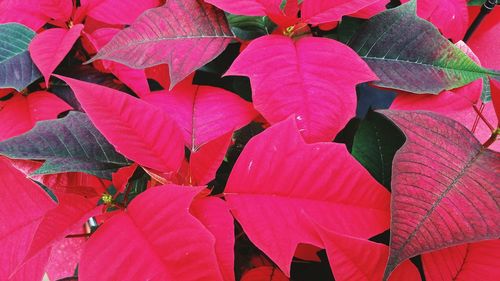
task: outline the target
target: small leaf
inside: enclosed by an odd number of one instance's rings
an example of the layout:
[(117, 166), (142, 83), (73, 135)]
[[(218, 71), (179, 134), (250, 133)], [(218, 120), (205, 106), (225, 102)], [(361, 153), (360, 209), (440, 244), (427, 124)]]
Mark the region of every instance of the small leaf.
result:
[(16, 159), (23, 159), (46, 160), (43, 166), (34, 173), (40, 174), (81, 171), (85, 172), (106, 178), (111, 178), (111, 172), (121, 165), (125, 165), (129, 163), (123, 156), (117, 153), (113, 147), (93, 125), (88, 118), (86, 114), (72, 111), (69, 115), (62, 119), (40, 122), (30, 131), (22, 135), (0, 142), (0, 154)]
[(38, 68), (42, 73), (44, 77), (47, 88), (49, 84), (49, 79), (52, 73), (72, 48), (77, 39), (79, 38), (84, 26), (81, 23), (68, 30), (63, 28), (54, 28), (46, 30), (36, 35), (29, 46), (29, 50), (31, 57)]
[(391, 230), (390, 255), (385, 274), (385, 280), (398, 264), (409, 258), (427, 252), (464, 243), (500, 238), (500, 213), (499, 204), (500, 192), (498, 185), (500, 178), (500, 153), (485, 149), (467, 129), (454, 120), (429, 112), (410, 112), (385, 110), (381, 112), (391, 120), (405, 133), (407, 140), (401, 149), (397, 152), (393, 162), (391, 214)]
[(15, 23), (9, 23), (5, 24), (0, 24), (0, 88), (13, 88), (20, 91), (42, 76), (41, 74), (33, 62), (28, 51), (28, 47), (35, 34), (35, 32), (23, 25)]
[(239, 38), (245, 40), (250, 40), (266, 35), (271, 34), (276, 27), (276, 26), (268, 17), (264, 16), (243, 16), (231, 14), (227, 14), (227, 19), (230, 27), (234, 34)]
[(417, 17), (416, 12), (416, 1), (414, 0), (399, 7), (383, 12), (369, 20), (365, 27), (356, 33), (347, 44), (352, 48), (364, 59), (381, 80), (374, 83), (379, 86), (403, 90), (415, 93), (431, 93), (436, 94), (442, 91), (459, 87), (490, 74), (498, 76), (497, 72), (483, 68), (478, 65), (457, 47), (443, 37), (431, 23)]
[(134, 68), (144, 68), (164, 63), (168, 63), (170, 67), (171, 88), (177, 83), (194, 71), (213, 59), (220, 54), (234, 37), (229, 28), (223, 13), (215, 8), (198, 0), (170, 0), (163, 6), (148, 10), (138, 17), (131, 26), (120, 32), (89, 61), (90, 62), (100, 59), (112, 60)]

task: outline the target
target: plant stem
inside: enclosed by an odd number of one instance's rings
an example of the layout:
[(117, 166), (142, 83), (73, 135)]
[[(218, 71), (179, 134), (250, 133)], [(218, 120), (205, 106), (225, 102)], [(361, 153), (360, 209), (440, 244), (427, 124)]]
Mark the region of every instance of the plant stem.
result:
[(470, 38), (471, 36), (480, 24), (485, 17), (494, 9), (497, 3), (497, 0), (487, 0), (483, 5), (481, 8), (479, 13), (474, 20), (468, 29), (463, 39), (464, 42), (467, 42)]

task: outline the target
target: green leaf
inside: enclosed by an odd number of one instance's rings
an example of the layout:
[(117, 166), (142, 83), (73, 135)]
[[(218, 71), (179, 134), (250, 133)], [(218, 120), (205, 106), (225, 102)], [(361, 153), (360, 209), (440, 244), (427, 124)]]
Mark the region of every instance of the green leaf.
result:
[(38, 122), (33, 129), (26, 133), (16, 137), (11, 138), (0, 143), (0, 154), (10, 158), (19, 159), (47, 160), (42, 167), (33, 173), (35, 174), (48, 174), (66, 172), (84, 172), (95, 175), (99, 177), (110, 179), (112, 174), (117, 168), (130, 163), (127, 159), (117, 152), (114, 148), (93, 125), (88, 118), (86, 114), (79, 112), (72, 112), (64, 118), (60, 119)]
[(487, 0), (469, 0), (467, 4), (469, 5), (467, 6), (479, 6), (483, 5), (486, 1)]
[(489, 79), (485, 78), (482, 79), (483, 83), (482, 91), (481, 95), (481, 99), (483, 103), (487, 103), (491, 101), (491, 92), (490, 83)]
[(404, 144), (405, 138), (398, 128), (394, 125), (381, 114), (371, 111), (361, 123), (355, 135), (351, 154), (365, 167), (376, 180), (390, 190), (391, 184), (392, 161), (397, 150)]
[(477, 79), (492, 75), (499, 75), (499, 73), (479, 66), (457, 47), (440, 34), (437, 28), (427, 21), (416, 16), (416, 1), (414, 0), (396, 8), (385, 11), (375, 16), (349, 40), (348, 45), (356, 51), (367, 63), (380, 79), (373, 84), (383, 87), (403, 90), (415, 93), (432, 93), (437, 94), (443, 90), (448, 90), (463, 86)]
[(266, 16), (245, 16), (230, 14), (227, 13), (226, 16), (230, 27), (233, 33), (239, 38), (245, 40), (250, 40), (266, 35), (271, 34), (276, 27), (276, 25)]
[(0, 24), (0, 88), (13, 88), (20, 91), (42, 76), (41, 74), (33, 62), (28, 51), (28, 46), (35, 35), (34, 31), (23, 25), (16, 23), (8, 23), (4, 24)]

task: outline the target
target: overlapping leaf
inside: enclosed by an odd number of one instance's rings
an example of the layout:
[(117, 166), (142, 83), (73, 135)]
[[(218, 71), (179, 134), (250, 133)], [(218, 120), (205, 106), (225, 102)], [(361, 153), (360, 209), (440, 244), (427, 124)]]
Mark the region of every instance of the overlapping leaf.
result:
[(297, 122), (306, 140), (311, 142), (316, 141), (331, 141), (335, 136), (355, 114), (356, 104), (355, 88), (356, 84), (377, 79), (368, 67), (353, 51), (343, 44), (329, 39), (308, 37), (295, 41), (285, 36), (271, 35), (259, 38), (251, 42), (247, 48), (239, 55), (225, 75), (244, 75), (249, 77), (251, 81), (254, 107), (272, 124), (279, 122), (292, 115), (296, 115)]
[(251, 103), (247, 102), (235, 94), (223, 89), (207, 86), (193, 85), (189, 78), (175, 87), (169, 92), (162, 92), (145, 96), (144, 100), (155, 106), (157, 106), (163, 110), (174, 119), (182, 130), (184, 138), (185, 145), (193, 151), (198, 150), (202, 145), (234, 130), (239, 129), (249, 123), (257, 114), (253, 108)]
[(422, 262), (427, 280), (439, 281), (456, 280), (475, 280), (494, 281), (497, 277), (500, 266), (500, 240), (492, 240), (456, 246), (429, 253), (422, 255)]
[(380, 111), (390, 119), (405, 133), (407, 140), (405, 144), (396, 154), (393, 164), (392, 187), (392, 210), (390, 255), (385, 275), (385, 279), (398, 264), (411, 257), (427, 252), (459, 244), (491, 239), (500, 238), (500, 227), (497, 223), (500, 219), (499, 199), (500, 191), (498, 184), (500, 177), (500, 153), (483, 148), (470, 132), (456, 121), (428, 112)]
[(37, 79), (41, 77), (41, 75), (39, 71), (32, 61), (28, 51), (28, 47), (35, 34), (35, 32), (23, 25), (15, 23), (8, 23), (6, 24), (0, 24), (0, 88), (14, 88), (19, 91), (20, 91)]
[(481, 67), (475, 63), (465, 54), (440, 34), (438, 30), (430, 23), (416, 16), (416, 1), (414, 0), (397, 8), (386, 11), (374, 17), (350, 39), (348, 45), (356, 51), (368, 64), (381, 80), (374, 83), (380, 86), (403, 90), (415, 93), (432, 93), (436, 94), (443, 90), (447, 90), (463, 86), (479, 78), (485, 77), (489, 74), (498, 75), (498, 73)]
[(215, 8), (199, 0), (173, 0), (168, 2), (163, 6), (148, 10), (136, 19), (132, 25), (119, 33), (105, 46), (99, 52), (91, 61), (99, 59), (113, 60), (134, 68), (144, 68), (164, 63), (168, 63), (170, 67), (171, 87), (197, 69), (213, 59), (224, 50), (234, 36), (229, 29), (223, 13)]
[(342, 16), (354, 13), (368, 6), (373, 4), (379, 0), (303, 0), (301, 12), (302, 14), (302, 19), (308, 23), (315, 25), (340, 20)]
[(150, 189), (135, 198), (126, 211), (113, 217), (98, 229), (87, 242), (79, 267), (79, 280), (85, 281), (96, 280), (213, 280), (222, 280), (214, 250), (215, 241), (211, 233), (194, 217), (187, 211), (194, 197), (200, 190), (199, 188), (169, 185)]
[(306, 243), (320, 247), (322, 244), (302, 213), (306, 214), (325, 227), (349, 235), (367, 238), (384, 231), (388, 226), (389, 193), (373, 179), (363, 167), (351, 157), (343, 145), (334, 143), (305, 144), (293, 119), (290, 118), (273, 126), (251, 140), (247, 145), (235, 164), (228, 181), (225, 192), (225, 197), (233, 214), (243, 227), (250, 240), (277, 264), (288, 275), (290, 271), (290, 264), (298, 243)]
[(0, 142), (0, 154), (17, 159), (25, 159), (46, 160), (43, 166), (35, 172), (39, 174), (45, 174), (76, 171), (81, 171), (111, 179), (111, 172), (121, 165), (125, 165), (129, 163), (126, 158), (116, 152), (114, 148), (94, 126), (84, 113), (73, 112), (64, 118), (50, 121), (44, 121), (40, 122), (30, 131), (22, 135)]
[(140, 14), (149, 9), (158, 6), (161, 1), (159, 0), (144, 0), (140, 1), (130, 0), (82, 0), (82, 6), (87, 6), (87, 16), (91, 17), (102, 22), (113, 24), (131, 24)]
[(119, 91), (105, 87), (57, 75), (70, 86), (92, 122), (97, 128), (116, 149), (128, 158), (137, 162), (138, 164), (164, 172), (172, 172), (178, 170), (184, 157), (183, 140), (180, 130), (174, 122), (165, 112), (150, 104)]

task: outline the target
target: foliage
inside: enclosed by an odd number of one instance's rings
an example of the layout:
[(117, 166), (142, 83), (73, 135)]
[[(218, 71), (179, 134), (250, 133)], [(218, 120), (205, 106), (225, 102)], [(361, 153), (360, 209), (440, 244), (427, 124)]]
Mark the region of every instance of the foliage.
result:
[(0, 0), (0, 264), (0, 280), (111, 280), (467, 280), (493, 280), (499, 275), (500, 199), (500, 146), (496, 140), (500, 132), (500, 57), (495, 44), (500, 37), (500, 8), (495, 9), (483, 21), (466, 44), (461, 40), (483, 1), (449, 0), (328, 0), (252, 0), (240, 1), (218, 0), (40, 0)]

